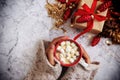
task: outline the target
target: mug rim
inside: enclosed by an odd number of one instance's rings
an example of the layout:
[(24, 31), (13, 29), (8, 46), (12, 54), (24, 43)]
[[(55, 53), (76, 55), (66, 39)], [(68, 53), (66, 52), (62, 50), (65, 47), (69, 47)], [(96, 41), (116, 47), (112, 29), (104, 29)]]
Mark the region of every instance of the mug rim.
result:
[[(58, 42), (55, 47), (54, 52), (55, 61), (56, 59), (58, 63), (59, 62), (61, 65), (66, 67), (73, 66), (78, 63), (79, 63), (80, 60), (82, 56), (82, 52), (81, 45), (76, 42), (75, 40), (69, 39), (64, 39), (66, 40), (62, 40), (58, 41)], [(77, 60), (76, 59), (73, 63), (67, 64), (66, 64), (61, 61), (59, 61), (61, 60), (57, 58), (56, 54), (57, 48), (60, 44), (60, 43), (64, 41), (69, 41), (74, 42), (77, 46), (79, 50), (79, 54), (80, 54)]]

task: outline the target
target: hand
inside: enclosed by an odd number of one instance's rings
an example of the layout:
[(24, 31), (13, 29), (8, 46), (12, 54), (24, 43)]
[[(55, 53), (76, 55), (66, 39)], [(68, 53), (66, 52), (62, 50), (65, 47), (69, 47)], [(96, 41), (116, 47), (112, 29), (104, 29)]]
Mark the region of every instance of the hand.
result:
[(83, 53), (82, 57), (84, 58), (86, 63), (90, 64), (91, 62), (89, 55), (87, 53), (83, 47), (81, 46), (82, 51)]
[[(54, 66), (55, 64), (54, 56), (54, 52), (55, 46), (58, 41), (68, 39), (70, 37), (64, 36), (56, 38), (50, 43), (50, 44), (46, 51), (46, 53), (48, 60), (50, 63), (50, 64)], [(90, 58), (84, 48), (81, 46), (81, 47), (83, 54), (83, 58), (85, 59), (86, 63), (90, 64), (91, 63)]]
[(50, 44), (46, 51), (46, 53), (48, 60), (50, 63), (50, 64), (54, 66), (55, 65), (54, 54), (54, 50), (55, 46), (58, 41), (68, 39), (70, 37), (64, 36), (60, 36), (62, 37), (55, 38)]

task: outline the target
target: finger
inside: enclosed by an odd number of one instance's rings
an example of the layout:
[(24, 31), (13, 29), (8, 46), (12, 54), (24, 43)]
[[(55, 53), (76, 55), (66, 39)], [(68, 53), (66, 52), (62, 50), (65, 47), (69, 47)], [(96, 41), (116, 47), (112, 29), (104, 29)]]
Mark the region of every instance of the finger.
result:
[(94, 64), (99, 65), (100, 63), (101, 62), (93, 61), (95, 62), (91, 62), (91, 64)]
[(48, 49), (47, 47), (46, 52), (49, 52), (50, 49), (54, 49), (54, 45), (53, 44), (49, 44)]
[(57, 59), (60, 59), (60, 52), (57, 51), (56, 54)]
[(81, 45), (83, 55), (82, 55), (86, 62), (89, 64), (91, 63), (90, 57), (89, 56), (83, 47)]
[(55, 44), (58, 42), (58, 41), (68, 39), (70, 37), (66, 36), (62, 36), (57, 38), (56, 38), (50, 43)]
[(50, 64), (54, 66), (55, 65), (54, 54), (54, 50), (55, 46), (53, 45), (52, 45), (48, 48), (47, 52), (47, 56), (50, 63)]

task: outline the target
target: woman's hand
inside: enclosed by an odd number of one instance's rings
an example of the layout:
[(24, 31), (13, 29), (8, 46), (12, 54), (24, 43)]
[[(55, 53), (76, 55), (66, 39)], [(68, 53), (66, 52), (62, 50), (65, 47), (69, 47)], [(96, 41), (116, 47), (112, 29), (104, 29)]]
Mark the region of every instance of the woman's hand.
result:
[(57, 42), (61, 40), (65, 40), (69, 38), (70, 37), (65, 36), (61, 36), (61, 37), (56, 38), (51, 42), (49, 46), (46, 50), (46, 54), (49, 62), (50, 62), (50, 64), (54, 66), (55, 65), (54, 54), (54, 49)]
[(86, 63), (90, 64), (91, 62), (89, 55), (87, 53), (83, 47), (81, 46), (82, 51), (83, 53), (82, 57), (84, 58)]
[[(54, 52), (55, 46), (58, 41), (63, 40), (69, 39), (69, 37), (65, 36), (60, 36), (62, 37), (55, 38), (50, 44), (46, 50), (46, 54), (49, 62), (50, 62), (50, 64), (54, 66), (55, 64), (54, 56)], [(91, 63), (90, 58), (84, 48), (82, 46), (83, 57), (88, 64)]]

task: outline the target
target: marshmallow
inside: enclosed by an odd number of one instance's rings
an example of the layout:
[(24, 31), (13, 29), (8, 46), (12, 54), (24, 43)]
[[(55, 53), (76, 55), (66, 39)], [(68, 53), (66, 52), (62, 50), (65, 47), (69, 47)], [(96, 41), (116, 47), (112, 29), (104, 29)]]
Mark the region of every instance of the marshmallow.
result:
[(63, 48), (60, 46), (58, 46), (57, 49), (59, 51)]
[(66, 59), (70, 60), (71, 57), (67, 57)]
[(76, 45), (73, 49), (76, 51), (78, 48)]
[(63, 58), (65, 56), (62, 54), (60, 54), (60, 58)]
[(66, 57), (71, 57), (71, 54), (69, 53), (65, 54), (68, 56)]
[(70, 62), (73, 63), (74, 61), (74, 59), (72, 58), (70, 58)]
[(64, 46), (61, 47), (65, 50), (66, 48), (65, 44)]
[(62, 43), (58, 46), (57, 50), (60, 51), (60, 59), (63, 63), (68, 64), (72, 63), (76, 60), (79, 55), (79, 53), (77, 45), (73, 42), (68, 41), (65, 41), (61, 42)]
[(61, 60), (61, 61), (65, 63), (66, 61), (65, 62), (66, 59), (62, 57)]
[(66, 41), (66, 45), (70, 45), (70, 41)]
[(76, 56), (73, 52), (71, 55), (71, 57)]
[(65, 46), (65, 41), (63, 41), (62, 43), (61, 41), (61, 46)]
[(66, 52), (70, 52), (71, 50), (71, 46), (67, 46), (66, 48)]
[(65, 53), (64, 49), (61, 49), (60, 52), (64, 54)]
[(76, 56), (71, 57), (75, 60), (77, 59)]
[(79, 56), (79, 52), (77, 50), (75, 53), (76, 56)]
[(75, 53), (75, 50), (73, 49), (71, 49), (71, 54)]
[(72, 42), (71, 45), (73, 47), (77, 46), (75, 44), (75, 43)]
[(69, 64), (70, 63), (66, 58), (62, 58), (61, 61), (64, 63)]

